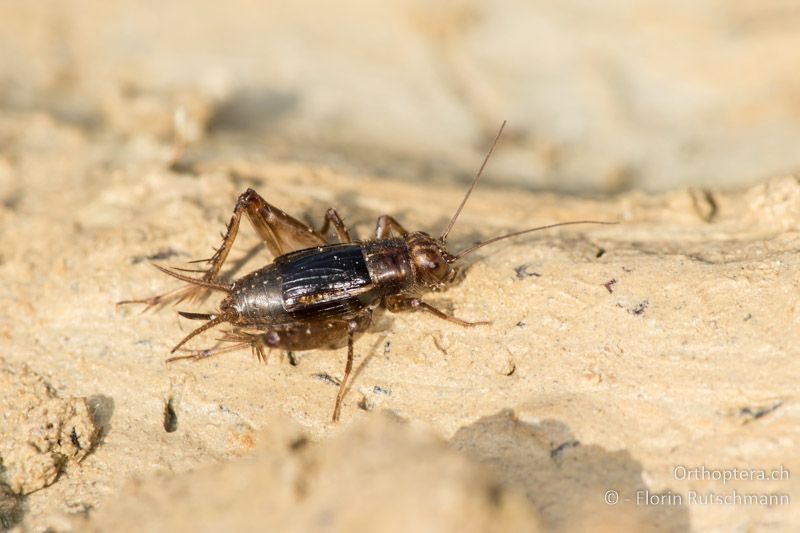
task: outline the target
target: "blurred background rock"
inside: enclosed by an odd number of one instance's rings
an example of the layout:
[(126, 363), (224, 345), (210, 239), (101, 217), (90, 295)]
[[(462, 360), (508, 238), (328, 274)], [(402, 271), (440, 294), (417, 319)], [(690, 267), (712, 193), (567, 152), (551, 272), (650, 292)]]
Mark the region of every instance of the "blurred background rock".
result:
[(800, 170), (800, 4), (793, 0), (556, 0), (444, 1), (416, 0), (327, 2), (323, 1), (92, 1), (29, 2), (6, 0), (0, 2), (0, 107), (8, 111), (37, 109), (99, 135), (170, 137), (174, 109), (180, 109), (183, 135), (191, 144), (187, 157), (197, 159), (230, 152), (325, 163), (343, 171), (364, 172), (408, 179), (464, 179), (474, 171), (487, 143), (504, 118), (510, 125), (487, 179), (532, 188), (582, 193), (607, 192), (633, 187), (657, 190), (683, 186), (734, 186)]

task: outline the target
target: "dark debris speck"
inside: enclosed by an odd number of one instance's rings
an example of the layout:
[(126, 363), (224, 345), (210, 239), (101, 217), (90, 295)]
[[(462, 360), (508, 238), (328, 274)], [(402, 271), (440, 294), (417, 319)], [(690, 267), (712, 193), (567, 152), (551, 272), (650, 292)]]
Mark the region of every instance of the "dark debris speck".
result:
[(304, 436), (299, 436), (291, 441), (289, 444), (289, 449), (293, 451), (298, 451), (307, 446), (309, 442), (308, 438)]
[(374, 410), (375, 406), (375, 402), (365, 396), (360, 399), (357, 405), (359, 409), (363, 410), (368, 412)]
[(570, 440), (562, 443), (555, 448), (551, 449), (550, 454), (551, 459), (557, 460), (562, 453), (567, 449), (576, 447), (580, 445), (580, 442), (577, 440)]
[(530, 269), (531, 265), (530, 263), (526, 263), (518, 266), (514, 269), (516, 274), (517, 279), (524, 279), (528, 277), (541, 277), (541, 274), (537, 272)]
[(777, 410), (783, 403), (781, 400), (772, 404), (765, 406), (748, 406), (744, 407), (739, 410), (739, 416), (749, 420), (756, 420), (765, 416)]
[(337, 386), (341, 384), (340, 380), (326, 373), (322, 372), (322, 373), (313, 374), (313, 377), (327, 383), (337, 385)]
[(82, 447), (75, 428), (73, 427), (70, 433), (70, 437), (72, 444), (79, 450), (83, 449), (82, 448)]
[(163, 425), (164, 429), (167, 433), (171, 433), (176, 431), (178, 426), (178, 418), (173, 403), (173, 399), (169, 398), (165, 405), (164, 409), (163, 418)]
[(638, 316), (643, 314), (648, 307), (649, 306), (649, 302), (648, 300), (644, 300), (640, 302), (629, 311), (634, 315)]

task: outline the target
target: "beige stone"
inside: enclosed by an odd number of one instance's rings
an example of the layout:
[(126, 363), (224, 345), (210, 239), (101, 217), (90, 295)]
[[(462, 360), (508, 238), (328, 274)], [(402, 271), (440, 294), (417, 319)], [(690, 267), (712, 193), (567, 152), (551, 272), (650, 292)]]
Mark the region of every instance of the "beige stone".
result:
[(85, 398), (60, 398), (48, 383), (40, 376), (23, 367), (15, 369), (0, 359), (0, 412), (2, 416), (0, 427), (0, 485), (5, 484), (15, 494), (26, 495), (52, 484), (69, 463), (76, 464), (83, 460), (96, 444), (98, 429), (91, 417)]

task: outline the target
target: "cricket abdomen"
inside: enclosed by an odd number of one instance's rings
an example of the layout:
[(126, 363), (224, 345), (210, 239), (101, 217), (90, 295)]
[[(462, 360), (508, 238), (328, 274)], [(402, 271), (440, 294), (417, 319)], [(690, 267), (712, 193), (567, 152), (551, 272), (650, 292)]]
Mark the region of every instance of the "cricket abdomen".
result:
[(224, 301), (222, 305), (233, 309), (237, 317), (236, 323), (246, 325), (275, 324), (291, 321), (283, 306), (280, 278), (274, 264), (272, 264), (253, 272), (237, 280), (233, 284), (229, 298)]

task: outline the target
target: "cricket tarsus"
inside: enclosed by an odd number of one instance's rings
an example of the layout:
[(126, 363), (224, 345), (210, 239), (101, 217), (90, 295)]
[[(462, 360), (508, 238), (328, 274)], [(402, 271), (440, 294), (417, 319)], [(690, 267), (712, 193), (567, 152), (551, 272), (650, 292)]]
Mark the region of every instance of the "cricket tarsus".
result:
[[(332, 420), (336, 423), (340, 418), (353, 365), (355, 337), (370, 327), (373, 309), (381, 307), (395, 313), (420, 311), (463, 327), (473, 327), (490, 323), (482, 321), (468, 321), (448, 314), (421, 299), (424, 294), (445, 289), (456, 280), (459, 260), (483, 246), (534, 231), (573, 224), (610, 224), (602, 221), (576, 221), (551, 224), (494, 237), (453, 254), (448, 251), (446, 241), (481, 176), (503, 130), (504, 122), (471, 185), (440, 237), (433, 237), (423, 232), (410, 232), (390, 215), (379, 216), (373, 240), (354, 241), (342, 219), (334, 208), (328, 209), (319, 232), (273, 206), (251, 188), (239, 196), (220, 245), (207, 262), (210, 267), (198, 278), (158, 266), (161, 271), (189, 284), (174, 291), (148, 299), (127, 301), (122, 303), (145, 303), (149, 308), (219, 291), (225, 296), (214, 313), (179, 312), (186, 319), (207, 321), (188, 334), (170, 352), (185, 352), (169, 358), (168, 362), (183, 360), (197, 361), (217, 355), (250, 347), (255, 357), (266, 364), (270, 349), (307, 350), (325, 347), (347, 347), (347, 358), (334, 405)], [(243, 213), (273, 257), (273, 262), (229, 283), (220, 280), (220, 273), (235, 241)], [(182, 347), (196, 336), (222, 324), (231, 326), (219, 340), (222, 344), (207, 350), (188, 350)], [(330, 244), (325, 238), (332, 226), (338, 242)]]

